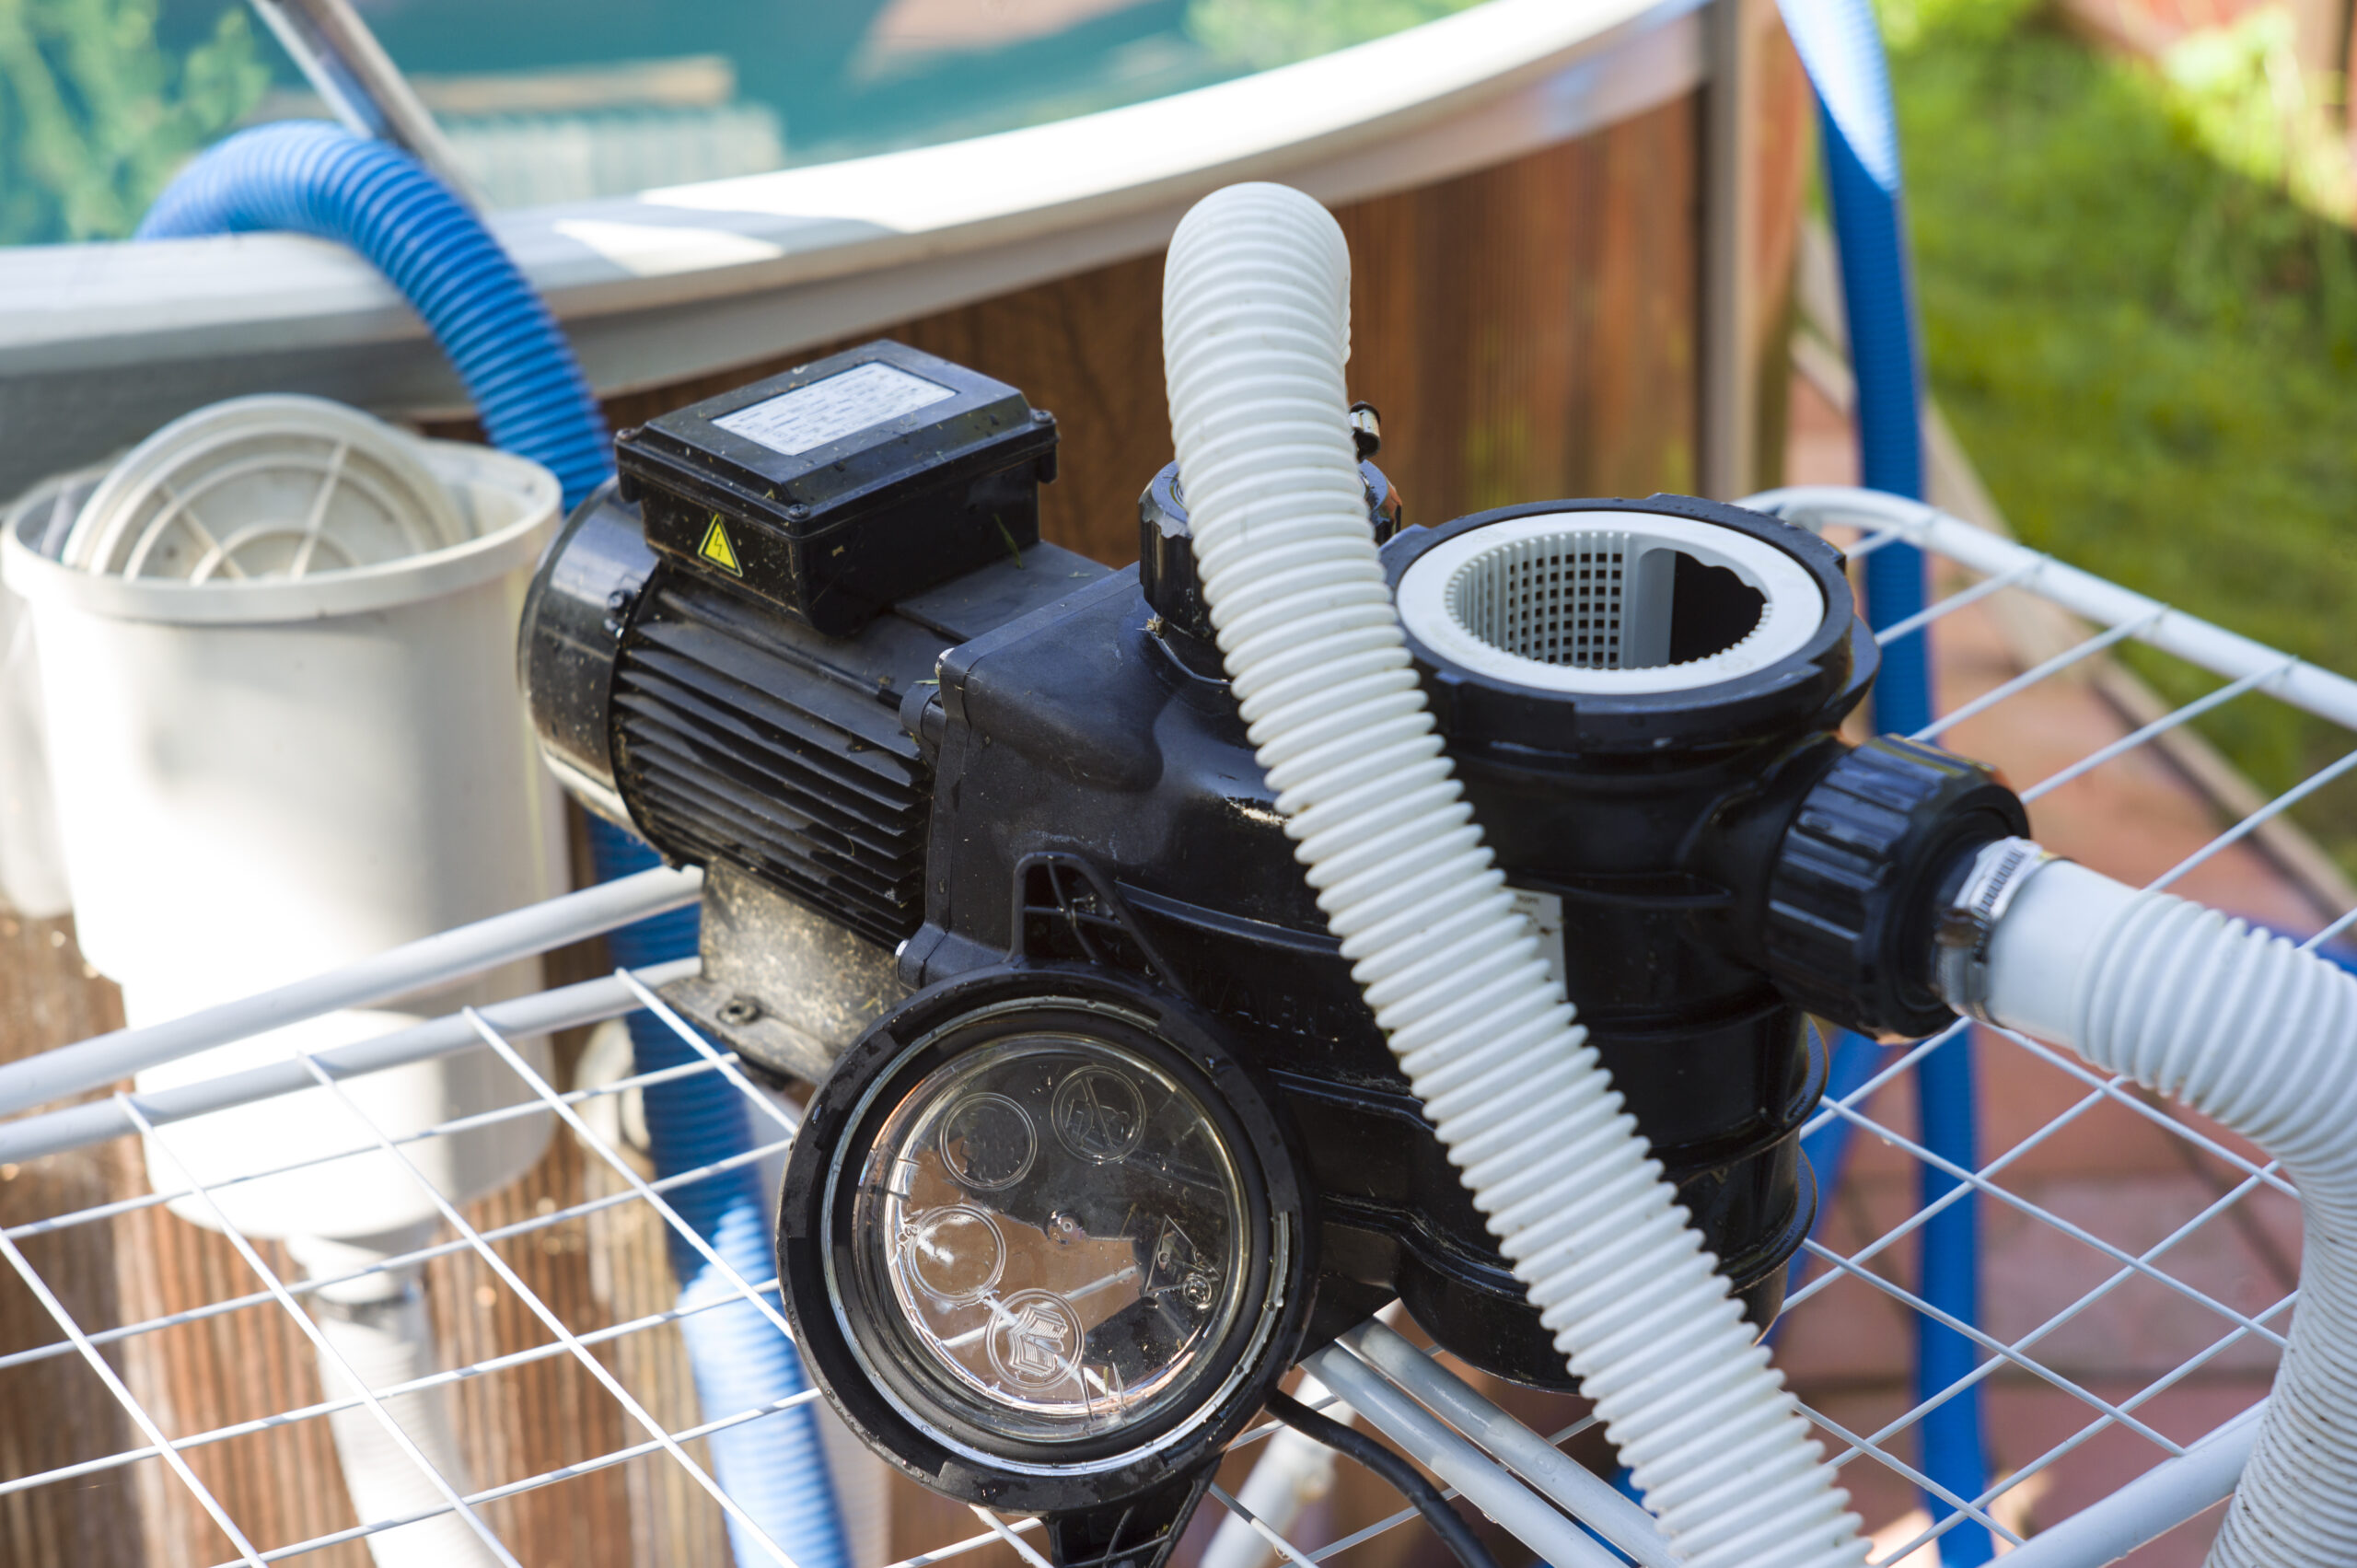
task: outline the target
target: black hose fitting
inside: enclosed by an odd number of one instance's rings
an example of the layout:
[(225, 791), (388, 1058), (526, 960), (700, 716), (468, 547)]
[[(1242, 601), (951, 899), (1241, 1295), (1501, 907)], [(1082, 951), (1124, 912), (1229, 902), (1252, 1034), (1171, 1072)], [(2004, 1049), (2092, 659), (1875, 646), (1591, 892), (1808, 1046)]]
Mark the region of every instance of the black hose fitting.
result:
[(1885, 736), (1841, 755), (1805, 797), (1782, 842), (1771, 876), (1764, 929), (1766, 967), (1788, 999), (1835, 1024), (1883, 1040), (1917, 1039), (1948, 1026), (1956, 1015), (1934, 990), (1930, 960), (1944, 880), (1991, 841), (2028, 834), (2021, 800), (1986, 767), (1912, 740)]

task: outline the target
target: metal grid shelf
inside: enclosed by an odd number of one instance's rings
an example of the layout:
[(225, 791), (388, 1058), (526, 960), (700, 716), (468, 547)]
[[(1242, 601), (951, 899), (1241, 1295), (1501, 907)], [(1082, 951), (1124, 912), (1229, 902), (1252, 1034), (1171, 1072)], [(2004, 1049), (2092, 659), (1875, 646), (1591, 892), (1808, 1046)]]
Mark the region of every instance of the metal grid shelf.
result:
[[(1850, 1187), (1829, 1208), (1780, 1330), (1779, 1352), (1876, 1531), (1878, 1562), (1900, 1564), (1964, 1518), (1983, 1523), (2026, 1568), (2099, 1563), (2196, 1516), (2225, 1495), (2256, 1423), (2248, 1411), (2284, 1338), (2298, 1239), (2295, 1200), (2278, 1172), (2237, 1140), (2033, 1040), (1981, 1029), (1976, 1045), (1992, 1097), (2037, 1086), (1990, 1134), (1978, 1169), (1946, 1165), (1918, 1143), (1904, 1089), (1912, 1066), (1962, 1033), (1893, 1050), (1873, 1078), (1819, 1110), (1861, 1133)], [(0, 1558), (11, 1499), (144, 1474), (148, 1495), (177, 1489), (213, 1522), (220, 1561), (255, 1564), (305, 1558), (421, 1517), (457, 1510), (505, 1562), (518, 1502), (623, 1469), (639, 1533), (649, 1511), (703, 1512), (705, 1548), (717, 1551), (719, 1516), (742, 1516), (699, 1457), (696, 1439), (784, 1406), (682, 1416), (667, 1276), (633, 1294), (629, 1271), (662, 1272), (661, 1227), (693, 1237), (664, 1196), (720, 1167), (650, 1181), (628, 1146), (620, 1109), (630, 1090), (669, 1076), (718, 1074), (741, 1091), (763, 1144), (731, 1165), (781, 1158), (795, 1116), (659, 1000), (667, 971), (598, 978), (219, 1084), (148, 1097), (117, 1092), (0, 1125), (0, 1171), (140, 1133), (169, 1151), (175, 1121), (219, 1103), (313, 1085), (343, 1098), (344, 1078), (397, 1059), (484, 1045), (505, 1061), (532, 1098), (492, 1117), (553, 1114), (572, 1185), (469, 1213), (436, 1194), (444, 1238), (395, 1260), (439, 1268), (436, 1306), (519, 1302), (534, 1342), (500, 1350), (469, 1339), (452, 1369), (367, 1397), (542, 1376), (534, 1420), (574, 1423), (563, 1462), (517, 1467), (421, 1513), (256, 1540), (225, 1500), (221, 1477), (321, 1438), (322, 1417), (363, 1403), (281, 1388), (276, 1409), (214, 1423), (188, 1420), (134, 1348), (277, 1316), (316, 1341), (308, 1303), (325, 1282), (292, 1277), (282, 1250), (228, 1231), (244, 1277), (216, 1272), (203, 1300), (156, 1314), (122, 1313), (73, 1265), (75, 1235), (112, 1228), (117, 1250), (142, 1247), (172, 1197), (216, 1206), (216, 1191), (137, 1191), (135, 1179), (0, 1231), (1, 1285), (36, 1301), (53, 1336), (0, 1354), (0, 1404), (17, 1378), (78, 1364), (120, 1418), (58, 1421), (58, 1448), (15, 1455), (0, 1482)], [(1968, 751), (2131, 637), (2223, 679), (2209, 695), (2122, 732), (2042, 733), (2038, 776), (2014, 780), (2033, 805), (2142, 757), (2196, 717), (2233, 703), (2287, 702), (2344, 728), (2357, 727), (2357, 686), (1927, 510), (1843, 534), (1854, 560), (1904, 539), (1937, 560), (1946, 595), (1885, 640), (2033, 602), (2092, 623), (2049, 657), (1989, 681), (1923, 732)], [(563, 945), (693, 896), (692, 874), (660, 872), (571, 898), (194, 1021), (176, 1038), (211, 1041)], [(1991, 1237), (1989, 1323), (1964, 1331), (1980, 1353), (1969, 1376), (1921, 1400), (1859, 1369), (1915, 1315), (1940, 1316), (1912, 1283), (1911, 1242), (1933, 1212), (1977, 1193)], [(1938, 1525), (1903, 1517), (1926, 1482), (1912, 1452), (1926, 1411), (1976, 1384), (2033, 1395), (2045, 1423), (2034, 1451), (2000, 1452), (2000, 1479)], [(517, 1049), (530, 1035), (614, 1016), (648, 1005), (694, 1049), (694, 1060), (665, 1073), (558, 1086)], [(2104, 1152), (2084, 1147), (2096, 1128), (2165, 1148), (2201, 1181), (2197, 1201), (2096, 1202), (2053, 1172), (2099, 1173)], [(0, 1068), (0, 1110), (51, 1105), (121, 1076), (160, 1030)], [(2282, 813), (2357, 766), (2357, 748), (2184, 854), (2155, 883), (2177, 883), (2248, 847)], [(2069, 1518), (2030, 1517), (2022, 1501), (2097, 1450), (2109, 1454), (2110, 1491)], [(919, 1568), (1000, 1542), (1043, 1568), (1033, 1524), (982, 1516), (971, 1530), (893, 1564)], [(1534, 1489), (1596, 1523), (1596, 1492), (1534, 1462), (1527, 1447), (1512, 1466), (1483, 1458), (1489, 1485)], [(1511, 1458), (1511, 1434), (1460, 1415), (1386, 1428), (1417, 1458), (1466, 1438)], [(1364, 1524), (1276, 1545), (1295, 1564), (1328, 1562), (1414, 1518), (1404, 1509)], [(2088, 1342), (2136, 1322), (2156, 1325), (2132, 1354), (2089, 1374)], [(573, 1254), (610, 1278), (602, 1294), (553, 1289), (547, 1260)], [(729, 1276), (732, 1286), (780, 1326), (772, 1280)], [(478, 1117), (375, 1145), (390, 1152), (492, 1119)], [(1951, 1183), (1927, 1205), (1910, 1194), (1927, 1165)], [(2351, 908), (2318, 923), (2312, 947), (2357, 923)], [(1555, 1562), (1612, 1561), (1593, 1543), (1556, 1551)], [(1590, 1424), (1570, 1420), (1543, 1439), (1560, 1446)], [(560, 1399), (547, 1393), (555, 1368), (574, 1381)]]

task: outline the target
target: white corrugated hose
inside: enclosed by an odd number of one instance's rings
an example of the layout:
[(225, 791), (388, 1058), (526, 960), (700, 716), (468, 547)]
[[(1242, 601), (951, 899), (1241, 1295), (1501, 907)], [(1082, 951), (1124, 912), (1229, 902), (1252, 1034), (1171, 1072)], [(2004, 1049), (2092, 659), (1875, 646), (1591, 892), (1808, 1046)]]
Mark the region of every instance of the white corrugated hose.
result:
[(2181, 1100), (2253, 1141), (2279, 1160), (2300, 1194), (2305, 1225), (2299, 1304), (2257, 1445), (2209, 1559), (2210, 1568), (2347, 1568), (2357, 1562), (2357, 978), (2286, 940), (2166, 893), (2140, 891), (2068, 862), (2049, 861), (2020, 885), (1990, 937), (1988, 1013), (2002, 1024), (2073, 1048), (2093, 1064)]
[(1167, 261), (1164, 320), (1170, 410), (1198, 565), (1228, 674), (1308, 878), (1389, 1043), (1478, 1206), (1684, 1562), (1715, 1568), (1826, 1568), (1864, 1563), (1867, 1547), (1795, 1400), (1773, 1370), (1579, 1027), (1472, 820), (1417, 684), (1372, 538), (1346, 418), (1349, 254), (1339, 226), (1315, 201), (1285, 187), (1249, 183), (1208, 196), (1180, 224)]
[[(344, 1374), (346, 1367), (372, 1391), (401, 1386), (434, 1374), (439, 1365), (419, 1266), (384, 1268), (384, 1258), (423, 1248), (433, 1239), (434, 1226), (423, 1224), (401, 1235), (368, 1238), (365, 1244), (305, 1237), (290, 1240), (290, 1249), (313, 1278), (336, 1281), (316, 1289), (318, 1327), (333, 1353), (319, 1355), (323, 1392), (331, 1400), (354, 1399), (362, 1393)], [(356, 1404), (328, 1418), (354, 1515), (364, 1523), (445, 1508), (441, 1490), (366, 1404)], [(498, 1559), (460, 1515), (443, 1511), (433, 1517), (370, 1535), (366, 1540), (377, 1568), (494, 1568)], [(471, 1489), (453, 1423), (453, 1388), (447, 1385), (384, 1397), (380, 1403), (442, 1479), (462, 1496)]]

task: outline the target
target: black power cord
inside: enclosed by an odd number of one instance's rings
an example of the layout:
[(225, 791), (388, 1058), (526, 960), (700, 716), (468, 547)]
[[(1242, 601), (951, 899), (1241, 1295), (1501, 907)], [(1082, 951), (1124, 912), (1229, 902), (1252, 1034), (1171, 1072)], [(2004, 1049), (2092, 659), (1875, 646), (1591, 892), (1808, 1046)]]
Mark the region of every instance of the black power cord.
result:
[(1274, 1391), (1265, 1400), (1268, 1411), (1289, 1426), (1353, 1459), (1398, 1490), (1421, 1514), (1465, 1568), (1499, 1568), (1495, 1561), (1464, 1520), (1455, 1512), (1442, 1493), (1403, 1458), (1369, 1436), (1314, 1411), (1283, 1391)]

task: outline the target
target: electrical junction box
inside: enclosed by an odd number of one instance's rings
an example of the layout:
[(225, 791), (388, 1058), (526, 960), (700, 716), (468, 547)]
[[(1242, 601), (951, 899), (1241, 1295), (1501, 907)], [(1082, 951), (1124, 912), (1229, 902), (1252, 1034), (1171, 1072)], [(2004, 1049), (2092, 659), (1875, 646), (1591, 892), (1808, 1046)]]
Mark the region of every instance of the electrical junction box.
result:
[(997, 561), (1016, 559), (1039, 540), (1037, 485), (1054, 479), (1055, 420), (1007, 384), (899, 343), (879, 340), (664, 415), (617, 436), (621, 498), (640, 504), (647, 541), (662, 555), (768, 600), (830, 635), (851, 634), (887, 605)]

